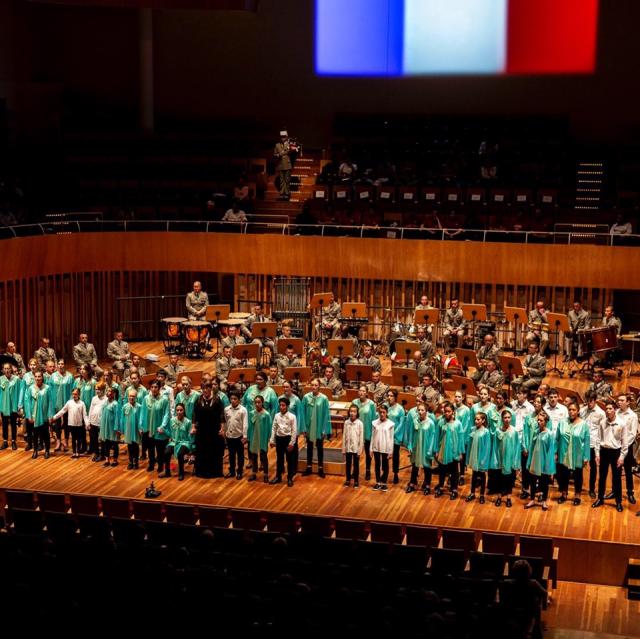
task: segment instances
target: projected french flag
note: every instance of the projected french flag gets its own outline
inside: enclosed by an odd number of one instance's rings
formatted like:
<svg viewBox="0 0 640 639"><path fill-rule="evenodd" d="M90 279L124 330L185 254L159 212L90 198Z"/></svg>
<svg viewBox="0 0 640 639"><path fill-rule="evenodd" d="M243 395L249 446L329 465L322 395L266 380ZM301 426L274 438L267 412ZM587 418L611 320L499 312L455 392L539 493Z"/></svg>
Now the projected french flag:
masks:
<svg viewBox="0 0 640 639"><path fill-rule="evenodd" d="M319 75L394 76L438 74L585 74L595 72L599 0L316 0L316 30L315 51L316 71Z"/></svg>

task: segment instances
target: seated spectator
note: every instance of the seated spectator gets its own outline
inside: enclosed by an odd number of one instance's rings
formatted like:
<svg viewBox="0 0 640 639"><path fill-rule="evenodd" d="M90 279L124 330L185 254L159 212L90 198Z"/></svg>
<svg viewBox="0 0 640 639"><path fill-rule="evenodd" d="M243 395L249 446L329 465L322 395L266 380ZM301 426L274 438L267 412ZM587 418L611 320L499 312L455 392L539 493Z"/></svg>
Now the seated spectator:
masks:
<svg viewBox="0 0 640 639"><path fill-rule="evenodd" d="M632 232L632 226L630 222L628 222L622 213L618 213L616 217L616 221L612 225L610 229L610 235L630 235Z"/></svg>
<svg viewBox="0 0 640 639"><path fill-rule="evenodd" d="M240 202L248 202L250 193L249 190L249 186L246 184L244 178L240 177L235 185L234 190L233 196L235 201Z"/></svg>
<svg viewBox="0 0 640 639"><path fill-rule="evenodd" d="M525 560L517 560L513 565L511 572L512 577L506 580L500 590L500 599L505 608L513 611L517 616L521 635L534 638L542 636L541 621L542 604L545 600L547 593L538 581L531 578L532 572L530 564Z"/></svg>
<svg viewBox="0 0 640 639"><path fill-rule="evenodd" d="M237 200L233 201L232 208L227 210L224 215L222 219L223 222L247 223L247 220L245 212L239 208L239 204Z"/></svg>
<svg viewBox="0 0 640 639"><path fill-rule="evenodd" d="M356 177L357 173L357 165L349 160L348 159L340 164L338 171L338 178L343 182L351 182Z"/></svg>

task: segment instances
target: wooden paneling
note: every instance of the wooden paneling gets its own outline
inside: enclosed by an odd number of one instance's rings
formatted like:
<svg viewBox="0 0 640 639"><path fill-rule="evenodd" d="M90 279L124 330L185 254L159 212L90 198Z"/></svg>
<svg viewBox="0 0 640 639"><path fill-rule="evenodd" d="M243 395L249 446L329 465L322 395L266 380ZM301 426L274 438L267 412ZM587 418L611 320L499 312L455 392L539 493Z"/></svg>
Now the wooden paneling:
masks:
<svg viewBox="0 0 640 639"><path fill-rule="evenodd" d="M108 271L151 271L160 268L166 271L250 272L263 275L284 274L330 278L446 282L471 282L488 285L527 285L622 289L639 289L640 283L628 274L640 271L640 249L625 247L529 245L490 243L308 237L273 235L250 235L202 233L112 233L52 236L8 240L1 242L4 259L3 279L12 280L36 276L104 269Z"/></svg>

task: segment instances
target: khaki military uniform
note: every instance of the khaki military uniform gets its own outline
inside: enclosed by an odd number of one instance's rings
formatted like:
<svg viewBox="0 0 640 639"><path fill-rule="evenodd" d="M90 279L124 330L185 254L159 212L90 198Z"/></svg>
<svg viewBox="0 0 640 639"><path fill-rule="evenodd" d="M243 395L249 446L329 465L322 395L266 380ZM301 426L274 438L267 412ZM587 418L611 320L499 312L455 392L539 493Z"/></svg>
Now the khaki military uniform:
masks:
<svg viewBox="0 0 640 639"><path fill-rule="evenodd" d="M185 304L189 320L204 320L206 316L206 310L209 303L207 293L202 291L198 293L192 291L186 295Z"/></svg>

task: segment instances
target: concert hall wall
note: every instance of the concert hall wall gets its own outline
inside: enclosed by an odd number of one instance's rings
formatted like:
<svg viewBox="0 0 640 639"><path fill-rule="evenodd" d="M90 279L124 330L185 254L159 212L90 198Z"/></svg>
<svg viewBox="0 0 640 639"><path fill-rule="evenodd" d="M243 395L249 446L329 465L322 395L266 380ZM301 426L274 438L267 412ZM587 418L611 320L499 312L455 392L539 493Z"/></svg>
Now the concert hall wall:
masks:
<svg viewBox="0 0 640 639"><path fill-rule="evenodd" d="M625 140L638 135L638 68L640 64L640 43L635 30L640 21L640 3L635 0L601 1L598 70L594 76L525 77L439 77L383 80L315 77L313 66L313 3L309 0L261 0L258 12L157 11L154 15L155 95L158 127L189 126L199 130L230 118L245 119L270 131L284 125L310 145L326 144L336 112L369 113L503 114L507 115L568 114L574 132L583 138L597 140ZM88 127L126 125L135 129L137 115L138 75L137 15L134 10L51 5L9 0L15 14L0 24L0 44L13 30L12 69L4 68L0 60L0 82L8 76L21 84L58 86L62 97L61 113L64 126Z"/></svg>
<svg viewBox="0 0 640 639"><path fill-rule="evenodd" d="M25 352L32 352L41 336L48 336L58 351L69 354L79 332L88 331L97 347L103 351L114 329L127 318L131 323L124 326L128 335L142 339L155 339L159 318L184 314L183 297L195 279L200 279L213 299L232 303L235 310L249 310L250 301L264 300L270 312L271 284L274 275L310 277L311 293L332 290L341 301L366 301L372 323L402 315L415 305L424 290L432 297L435 305L443 309L453 295L466 303L486 303L490 311L502 311L504 304L531 308L537 299L545 299L552 311L567 311L575 297L581 297L586 308L599 315L613 298L615 288L633 293L640 285L630 274L640 270L640 256L634 248L511 244L372 239L292 237L277 235L249 235L201 233L90 233L5 240L0 243L4 266L0 284L0 341L14 339ZM117 298L179 295L175 300L117 303Z"/></svg>

